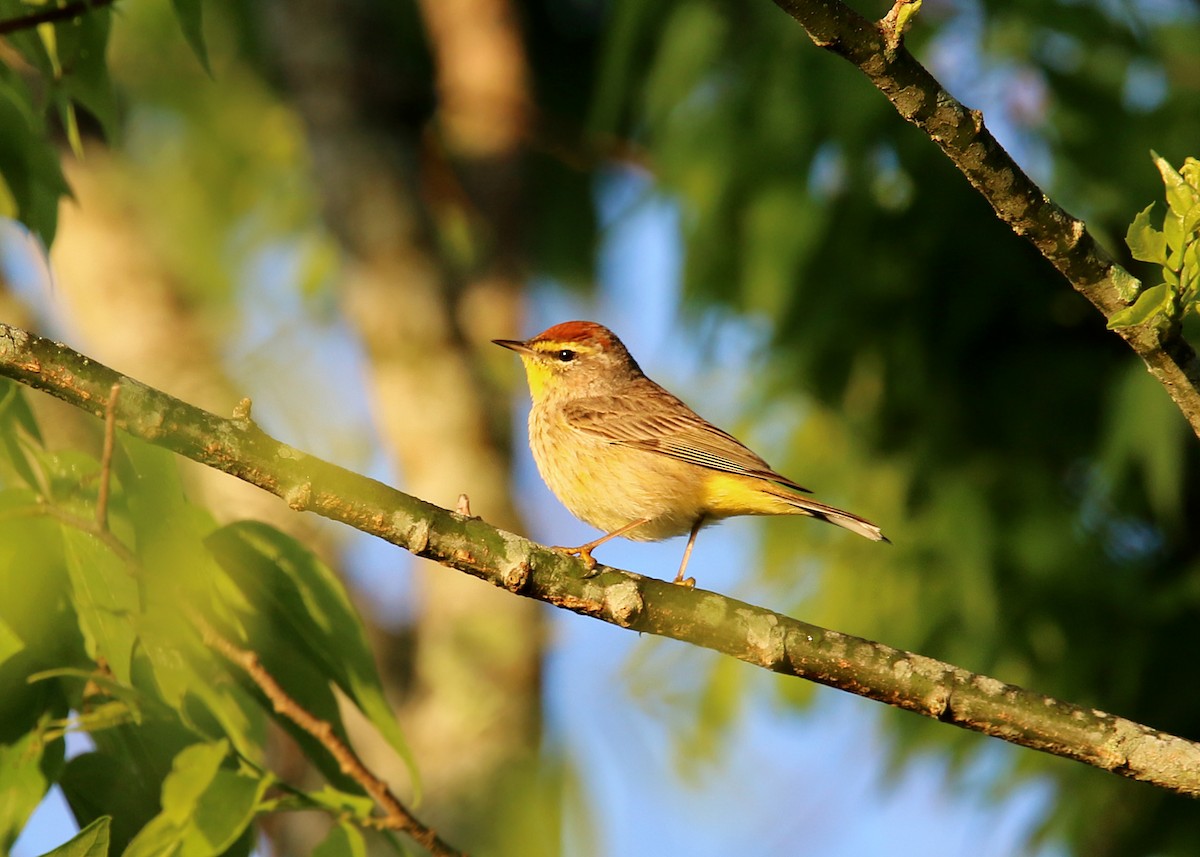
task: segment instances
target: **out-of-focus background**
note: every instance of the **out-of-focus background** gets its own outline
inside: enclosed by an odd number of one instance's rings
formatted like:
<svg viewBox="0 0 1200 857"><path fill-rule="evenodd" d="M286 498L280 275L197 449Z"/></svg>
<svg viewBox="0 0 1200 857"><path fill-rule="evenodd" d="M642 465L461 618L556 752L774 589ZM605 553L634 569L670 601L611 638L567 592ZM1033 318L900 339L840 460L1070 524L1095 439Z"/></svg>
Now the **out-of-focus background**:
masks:
<svg viewBox="0 0 1200 857"><path fill-rule="evenodd" d="M291 444L449 508L466 492L474 514L552 544L591 539L540 484L524 442L527 396L517 360L489 340L524 337L571 317L597 320L616 330L648 373L824 499L879 522L892 547L803 520L732 521L702 534L690 568L701 586L1191 737L1200 737L1194 653L1200 649L1200 488L1196 441L1168 398L1092 308L990 210L937 150L847 63L814 47L800 28L768 0L496 0L204 2L209 74L192 53L169 3L121 0L114 6L108 64L115 97L88 97L78 120L84 158L62 151L73 198L63 200L48 260L35 237L9 220L0 232L0 314L183 399L225 415L247 394L264 429ZM520 599L304 514L231 480L188 469L191 494L220 520L264 519L310 543L345 578L373 632L373 648L426 784L421 813L452 842L486 854L1181 855L1200 853L1200 814L1196 802L680 645L635 635ZM955 96L975 109L1029 174L1127 263L1122 237L1134 214L1162 195L1150 148L1176 163L1200 152L1200 7L1186 0L925 0L907 44ZM68 839L75 829L60 793L51 791L13 851L29 857ZM606 544L602 561L664 578L674 572L683 540L658 545ZM264 825L262 853L308 854L325 830L301 818ZM56 410L41 420L50 441L69 445L87 420ZM876 18L887 4L858 4Z"/></svg>

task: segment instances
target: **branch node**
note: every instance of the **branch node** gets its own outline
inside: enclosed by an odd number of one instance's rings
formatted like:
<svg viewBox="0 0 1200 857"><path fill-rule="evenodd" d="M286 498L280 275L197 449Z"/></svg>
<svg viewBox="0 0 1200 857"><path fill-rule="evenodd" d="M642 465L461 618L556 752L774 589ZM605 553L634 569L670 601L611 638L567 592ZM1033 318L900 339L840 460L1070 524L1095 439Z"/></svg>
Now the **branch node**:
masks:
<svg viewBox="0 0 1200 857"><path fill-rule="evenodd" d="M897 0L886 16L878 22L878 28L884 39L886 52L890 56L894 55L900 48L905 34L911 26L914 19L922 4L922 0Z"/></svg>
<svg viewBox="0 0 1200 857"><path fill-rule="evenodd" d="M606 587L604 591L604 610L614 623L622 627L630 627L633 622L644 608L644 601L638 585L634 580L627 580L617 584Z"/></svg>
<svg viewBox="0 0 1200 857"><path fill-rule="evenodd" d="M290 508L296 511L305 511L310 507L313 496L313 490L310 482L304 482L291 488L285 493L283 498Z"/></svg>
<svg viewBox="0 0 1200 857"><path fill-rule="evenodd" d="M526 561L522 561L506 571L503 576L503 584L505 589L511 592L519 594L525 589L529 582L531 571L530 564Z"/></svg>
<svg viewBox="0 0 1200 857"><path fill-rule="evenodd" d="M252 422L251 414L252 408L252 400L248 397L243 397L235 406L232 413L233 420L247 426Z"/></svg>
<svg viewBox="0 0 1200 857"><path fill-rule="evenodd" d="M428 519L422 518L415 522L406 535L405 540L408 550L415 555L424 556L428 550L430 543L430 536L431 526Z"/></svg>

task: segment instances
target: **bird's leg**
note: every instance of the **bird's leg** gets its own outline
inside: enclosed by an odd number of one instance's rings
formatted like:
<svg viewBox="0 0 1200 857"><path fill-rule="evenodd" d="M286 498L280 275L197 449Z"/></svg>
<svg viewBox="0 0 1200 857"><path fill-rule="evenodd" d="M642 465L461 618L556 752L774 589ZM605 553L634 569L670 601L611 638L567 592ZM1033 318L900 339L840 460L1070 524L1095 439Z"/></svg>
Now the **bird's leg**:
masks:
<svg viewBox="0 0 1200 857"><path fill-rule="evenodd" d="M653 519L648 517L636 520L594 540L577 547L571 547L553 546L553 550L570 555L577 555L583 560L589 570L594 569L598 562L592 557L591 553L594 549L608 541L647 523Z"/></svg>
<svg viewBox="0 0 1200 857"><path fill-rule="evenodd" d="M688 588L695 588L695 577L684 578L684 573L687 566L699 531L706 519L705 515L701 515L692 527L690 534L677 575L672 583L682 585Z"/></svg>

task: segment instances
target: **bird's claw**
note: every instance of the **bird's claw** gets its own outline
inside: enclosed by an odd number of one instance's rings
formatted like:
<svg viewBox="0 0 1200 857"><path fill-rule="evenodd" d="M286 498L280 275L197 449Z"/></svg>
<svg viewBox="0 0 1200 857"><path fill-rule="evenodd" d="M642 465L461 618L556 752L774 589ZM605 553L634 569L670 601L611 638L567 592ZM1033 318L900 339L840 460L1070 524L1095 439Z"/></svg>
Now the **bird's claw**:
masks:
<svg viewBox="0 0 1200 857"><path fill-rule="evenodd" d="M584 577L591 577L595 575L595 571L598 565L597 560L593 557L589 548L585 546L573 547L553 546L552 550L571 556L578 556L584 563L589 573Z"/></svg>
<svg viewBox="0 0 1200 857"><path fill-rule="evenodd" d="M683 578L678 576L672 581L673 584L681 586L688 589L694 589L696 585L696 579L692 577Z"/></svg>

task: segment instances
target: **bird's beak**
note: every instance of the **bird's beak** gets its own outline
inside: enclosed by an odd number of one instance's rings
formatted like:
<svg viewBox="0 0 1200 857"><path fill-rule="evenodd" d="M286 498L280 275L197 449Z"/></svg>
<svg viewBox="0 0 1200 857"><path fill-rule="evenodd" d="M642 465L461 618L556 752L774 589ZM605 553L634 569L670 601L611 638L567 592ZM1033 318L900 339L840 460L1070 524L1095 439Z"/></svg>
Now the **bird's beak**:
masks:
<svg viewBox="0 0 1200 857"><path fill-rule="evenodd" d="M537 353L523 341L495 339L493 343L522 355L531 355Z"/></svg>

